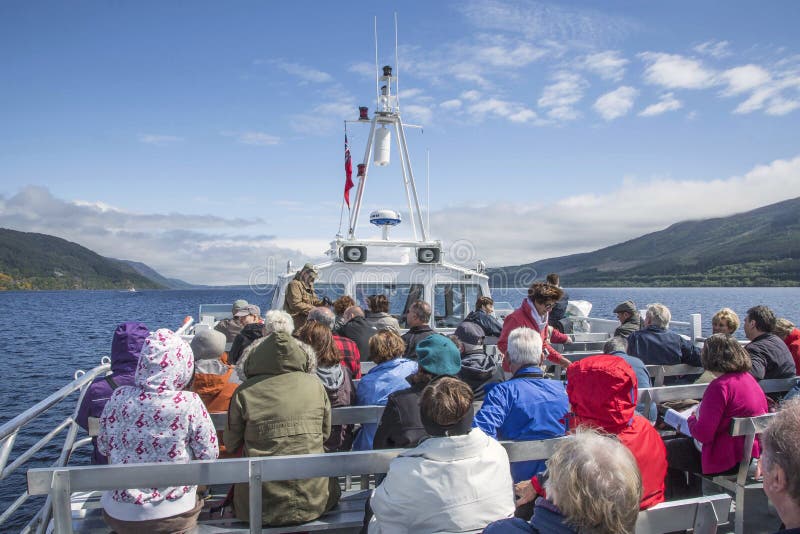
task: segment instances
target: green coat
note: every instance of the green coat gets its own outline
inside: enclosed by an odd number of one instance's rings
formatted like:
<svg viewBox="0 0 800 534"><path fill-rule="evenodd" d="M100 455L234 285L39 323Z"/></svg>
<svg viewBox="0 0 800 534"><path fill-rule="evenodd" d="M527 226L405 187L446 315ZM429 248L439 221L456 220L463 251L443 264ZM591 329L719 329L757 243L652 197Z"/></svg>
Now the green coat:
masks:
<svg viewBox="0 0 800 534"><path fill-rule="evenodd" d="M229 451L234 451L244 444L244 455L249 457L324 453L323 442L331 432L331 406L324 387L316 376L307 374L307 357L292 336L279 331L268 336L251 354L245 364L245 373L249 378L237 388L231 401L228 417L228 426L224 433L224 443ZM317 518L336 504L340 495L339 486L325 478L269 482L263 484L262 524L275 526L303 523ZM234 507L237 518L248 522L249 514L248 484L236 484L234 491Z"/></svg>

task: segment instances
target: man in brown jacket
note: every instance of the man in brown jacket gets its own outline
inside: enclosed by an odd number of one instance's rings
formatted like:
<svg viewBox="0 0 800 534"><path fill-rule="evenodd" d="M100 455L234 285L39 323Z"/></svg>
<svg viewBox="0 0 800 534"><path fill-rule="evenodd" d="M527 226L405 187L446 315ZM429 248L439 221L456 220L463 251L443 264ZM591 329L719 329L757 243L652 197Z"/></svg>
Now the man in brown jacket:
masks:
<svg viewBox="0 0 800 534"><path fill-rule="evenodd" d="M292 316L296 330L305 324L307 317L309 311L315 307L323 305L323 300L318 298L314 289L314 281L317 277L317 269L310 263L306 263L289 284L286 291L285 306L285 310Z"/></svg>

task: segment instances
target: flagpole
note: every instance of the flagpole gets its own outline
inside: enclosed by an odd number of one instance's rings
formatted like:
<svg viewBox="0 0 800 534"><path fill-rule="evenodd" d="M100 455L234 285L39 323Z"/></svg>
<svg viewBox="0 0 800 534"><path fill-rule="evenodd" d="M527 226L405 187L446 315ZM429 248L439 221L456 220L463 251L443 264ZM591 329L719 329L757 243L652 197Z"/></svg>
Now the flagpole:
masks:
<svg viewBox="0 0 800 534"><path fill-rule="evenodd" d="M341 232L343 219L343 214L345 202L344 194L342 197L340 211L340 216L339 229L336 237L340 237L342 236ZM345 147L347 151L347 122L345 119L344 123L345 141ZM349 205L348 210L349 212Z"/></svg>

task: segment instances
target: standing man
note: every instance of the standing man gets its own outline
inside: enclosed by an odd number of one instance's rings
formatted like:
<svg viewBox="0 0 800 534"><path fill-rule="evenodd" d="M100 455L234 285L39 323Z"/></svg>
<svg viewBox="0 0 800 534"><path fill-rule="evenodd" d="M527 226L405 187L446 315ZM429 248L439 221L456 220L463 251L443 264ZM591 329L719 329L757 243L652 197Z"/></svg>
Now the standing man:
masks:
<svg viewBox="0 0 800 534"><path fill-rule="evenodd" d="M285 310L292 316L296 330L305 324L308 313L314 307L324 305L323 299L318 298L314 289L314 282L318 276L318 272L312 263L306 263L289 284L286 291L285 306Z"/></svg>
<svg viewBox="0 0 800 534"><path fill-rule="evenodd" d="M745 347L750 356L752 364L750 372L756 380L794 377L796 373L795 363L790 352L784 341L773 333L776 325L776 317L770 308L762 305L750 308L747 312L744 323L744 331L746 336L751 342Z"/></svg>

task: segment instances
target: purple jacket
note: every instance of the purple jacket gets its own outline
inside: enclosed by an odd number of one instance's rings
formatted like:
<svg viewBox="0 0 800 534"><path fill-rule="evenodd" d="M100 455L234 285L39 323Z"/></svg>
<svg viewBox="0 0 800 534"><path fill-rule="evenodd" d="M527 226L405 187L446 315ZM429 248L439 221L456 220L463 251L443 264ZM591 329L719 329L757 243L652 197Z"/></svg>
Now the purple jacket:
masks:
<svg viewBox="0 0 800 534"><path fill-rule="evenodd" d="M767 413L767 401L763 391L753 377L747 372L723 374L709 384L702 399L698 413L689 417L688 425L693 437L702 444L701 462L704 475L723 472L737 465L743 457L745 437L741 436L735 437L730 436L729 431L731 420L735 417L753 417ZM757 438L753 446L753 457L760 457L760 443Z"/></svg>
<svg viewBox="0 0 800 534"><path fill-rule="evenodd" d="M89 385L79 409L76 421L83 429L88 430L88 417L100 417L106 404L111 397L113 389L107 378L110 377L117 386L134 385L134 378L140 352L144 342L149 334L149 329L141 322L126 322L117 326L114 332L111 351L111 375L98 377ZM91 439L94 447L92 457L92 464L108 464L107 457L98 452L96 436Z"/></svg>

